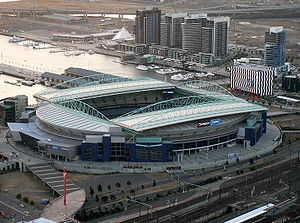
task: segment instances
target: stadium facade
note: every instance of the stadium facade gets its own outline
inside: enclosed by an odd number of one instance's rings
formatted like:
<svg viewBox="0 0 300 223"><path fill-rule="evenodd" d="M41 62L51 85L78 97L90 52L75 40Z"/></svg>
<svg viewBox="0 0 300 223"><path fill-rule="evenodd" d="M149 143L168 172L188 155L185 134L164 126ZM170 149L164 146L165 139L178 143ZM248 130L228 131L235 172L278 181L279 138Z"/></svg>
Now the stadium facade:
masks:
<svg viewBox="0 0 300 223"><path fill-rule="evenodd" d="M183 82L177 85L145 77L118 76L117 75L99 74L85 76L61 83L54 88L39 93L35 95L39 105L33 118L22 119L23 123L8 123L13 139L41 152L46 157L61 160L71 160L78 159L90 161L165 161L180 161L184 154L188 154L234 146L237 143L244 143L245 147L254 145L266 130L266 108L235 97L227 90L215 84L203 81L193 81Z"/></svg>

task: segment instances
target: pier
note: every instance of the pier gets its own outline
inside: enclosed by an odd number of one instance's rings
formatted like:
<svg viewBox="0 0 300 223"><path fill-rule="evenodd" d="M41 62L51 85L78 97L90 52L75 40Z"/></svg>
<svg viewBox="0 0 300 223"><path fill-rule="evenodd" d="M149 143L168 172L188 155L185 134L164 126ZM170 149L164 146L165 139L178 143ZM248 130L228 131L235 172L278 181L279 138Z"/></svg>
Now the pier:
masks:
<svg viewBox="0 0 300 223"><path fill-rule="evenodd" d="M12 66L4 64L0 64L0 72L6 75L12 76L15 77L22 79L29 80L33 81L40 78L41 74L40 72L36 72L31 70L29 70L22 68Z"/></svg>

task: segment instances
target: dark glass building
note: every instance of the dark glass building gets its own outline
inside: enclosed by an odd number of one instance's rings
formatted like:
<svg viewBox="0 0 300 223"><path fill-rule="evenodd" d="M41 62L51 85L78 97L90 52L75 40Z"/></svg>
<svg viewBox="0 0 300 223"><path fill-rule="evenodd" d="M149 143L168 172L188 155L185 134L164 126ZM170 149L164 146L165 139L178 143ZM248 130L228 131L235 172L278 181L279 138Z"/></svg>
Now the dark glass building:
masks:
<svg viewBox="0 0 300 223"><path fill-rule="evenodd" d="M268 66L276 67L280 67L285 65L286 55L285 56L286 46L286 31L282 29L284 28L282 27L271 27L269 31L265 33L265 64Z"/></svg>
<svg viewBox="0 0 300 223"><path fill-rule="evenodd" d="M156 8L154 8L150 10L140 10L136 12L135 25L135 39L136 43L153 44L160 44L160 37L161 15L161 11Z"/></svg>

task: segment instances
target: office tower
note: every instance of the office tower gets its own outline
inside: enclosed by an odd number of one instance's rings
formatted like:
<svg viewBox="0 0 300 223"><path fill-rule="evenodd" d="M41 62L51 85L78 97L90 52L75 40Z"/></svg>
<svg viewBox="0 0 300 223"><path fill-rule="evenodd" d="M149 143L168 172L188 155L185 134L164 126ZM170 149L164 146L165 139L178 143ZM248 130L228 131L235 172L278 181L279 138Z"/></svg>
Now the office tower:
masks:
<svg viewBox="0 0 300 223"><path fill-rule="evenodd" d="M182 48L182 28L181 24L184 23L184 18L186 17L186 13L169 13L171 14L167 14L162 18L161 27L161 42L160 40L161 45L170 47L175 48Z"/></svg>
<svg viewBox="0 0 300 223"><path fill-rule="evenodd" d="M0 103L0 125L6 125L7 122L19 122L22 114L25 110L27 105L28 105L28 97L24 95L19 95L17 96L5 99Z"/></svg>
<svg viewBox="0 0 300 223"><path fill-rule="evenodd" d="M135 39L136 43L153 44L160 44L160 35L161 15L161 11L156 8L154 8L150 10L140 10L136 12L135 25Z"/></svg>
<svg viewBox="0 0 300 223"><path fill-rule="evenodd" d="M271 27L270 30L265 33L265 64L268 66L277 67L281 67L285 65L286 55L285 56L286 46L286 31L282 29L284 28L282 27Z"/></svg>

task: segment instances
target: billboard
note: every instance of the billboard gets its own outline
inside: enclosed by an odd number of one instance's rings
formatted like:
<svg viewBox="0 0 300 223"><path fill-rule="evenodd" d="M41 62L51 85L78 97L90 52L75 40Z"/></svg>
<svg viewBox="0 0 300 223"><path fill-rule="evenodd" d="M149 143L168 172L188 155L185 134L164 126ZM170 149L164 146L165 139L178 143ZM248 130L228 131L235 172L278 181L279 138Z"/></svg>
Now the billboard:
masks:
<svg viewBox="0 0 300 223"><path fill-rule="evenodd" d="M216 119L206 120L199 121L197 124L197 127L211 126L220 125L221 123L221 119L217 118Z"/></svg>

